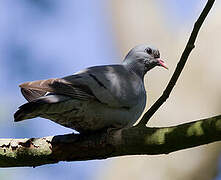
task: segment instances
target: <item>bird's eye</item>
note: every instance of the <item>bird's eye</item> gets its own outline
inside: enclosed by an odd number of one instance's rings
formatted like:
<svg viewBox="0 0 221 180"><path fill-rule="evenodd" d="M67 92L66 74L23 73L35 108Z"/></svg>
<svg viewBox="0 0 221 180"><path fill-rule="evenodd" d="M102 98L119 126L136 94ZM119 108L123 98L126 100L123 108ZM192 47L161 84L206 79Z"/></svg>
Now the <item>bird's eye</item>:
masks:
<svg viewBox="0 0 221 180"><path fill-rule="evenodd" d="M147 48L146 51L148 54L152 54L152 49L151 48Z"/></svg>

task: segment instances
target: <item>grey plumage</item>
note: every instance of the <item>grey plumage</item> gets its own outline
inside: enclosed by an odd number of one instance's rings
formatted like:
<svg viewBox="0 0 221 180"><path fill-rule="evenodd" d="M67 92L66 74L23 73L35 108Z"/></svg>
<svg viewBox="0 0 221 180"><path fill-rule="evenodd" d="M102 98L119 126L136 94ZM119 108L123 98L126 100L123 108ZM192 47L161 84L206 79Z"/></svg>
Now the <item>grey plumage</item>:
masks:
<svg viewBox="0 0 221 180"><path fill-rule="evenodd" d="M117 65L97 66L88 68L73 75L62 78L55 78L24 83L20 85L22 94L28 102L20 107L18 111L14 114L15 121L19 121L36 117L41 117L49 119L66 127L72 128L82 133L89 131L94 131L106 128L116 127L121 128L133 125L142 113L145 107L146 101L146 91L145 91L143 79L146 72L156 66L161 66L166 67L163 61L159 59L160 57L159 51L146 45L139 45L132 49L125 58L122 64Z"/></svg>

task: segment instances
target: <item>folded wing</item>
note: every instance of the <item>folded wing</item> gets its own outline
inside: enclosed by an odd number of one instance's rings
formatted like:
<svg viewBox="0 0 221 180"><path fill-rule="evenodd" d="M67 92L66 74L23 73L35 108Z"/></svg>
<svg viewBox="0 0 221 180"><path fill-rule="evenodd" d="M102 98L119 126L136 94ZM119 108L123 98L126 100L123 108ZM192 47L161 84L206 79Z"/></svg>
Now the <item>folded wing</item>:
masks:
<svg viewBox="0 0 221 180"><path fill-rule="evenodd" d="M76 83L76 84L70 82L63 79L56 78L52 78L52 79L45 80L41 80L29 82L24 83L20 85L22 94L29 102L34 100L47 94L48 93L52 93L61 95L65 95L74 98L84 100L96 99L96 98L93 93L87 85L79 84Z"/></svg>

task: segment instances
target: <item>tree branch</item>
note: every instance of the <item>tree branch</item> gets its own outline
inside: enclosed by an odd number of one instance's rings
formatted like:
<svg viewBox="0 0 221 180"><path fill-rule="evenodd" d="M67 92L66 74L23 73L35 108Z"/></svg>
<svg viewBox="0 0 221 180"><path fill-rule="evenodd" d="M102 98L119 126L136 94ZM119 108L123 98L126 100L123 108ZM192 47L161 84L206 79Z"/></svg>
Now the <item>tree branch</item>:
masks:
<svg viewBox="0 0 221 180"><path fill-rule="evenodd" d="M45 164L56 163L60 161L74 161L98 159L104 159L112 157L127 155L145 155L168 154L168 153L209 143L221 140L221 115L201 120L176 126L160 128L134 127L126 129L114 130L108 133L102 132L98 132L94 134L88 135L72 134L40 138L20 139L0 139L0 167L37 166Z"/></svg>
<svg viewBox="0 0 221 180"><path fill-rule="evenodd" d="M191 52L195 46L194 44L197 37L199 31L201 27L213 5L215 1L216 0L208 0L207 3L199 17L197 21L195 22L193 30L185 48L183 52L175 70L166 88L163 93L160 97L151 107L144 115L138 124L138 126L145 126L150 119L153 115L168 98L178 79L182 71Z"/></svg>

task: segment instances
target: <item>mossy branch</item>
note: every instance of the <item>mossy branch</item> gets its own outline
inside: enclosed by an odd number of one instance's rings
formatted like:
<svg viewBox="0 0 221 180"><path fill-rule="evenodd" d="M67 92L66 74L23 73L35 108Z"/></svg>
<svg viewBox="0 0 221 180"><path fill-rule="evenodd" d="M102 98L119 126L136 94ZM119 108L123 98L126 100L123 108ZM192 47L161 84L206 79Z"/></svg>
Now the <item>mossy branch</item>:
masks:
<svg viewBox="0 0 221 180"><path fill-rule="evenodd" d="M77 161L84 160L103 159L126 155L147 155L166 154L180 150L210 143L221 140L221 115L218 116L180 125L171 127L155 128L137 127L127 128L129 129L114 130L108 133L104 132L99 132L89 135L72 134L39 138L19 139L0 139L0 167L37 166L47 164L56 163L60 161Z"/></svg>

